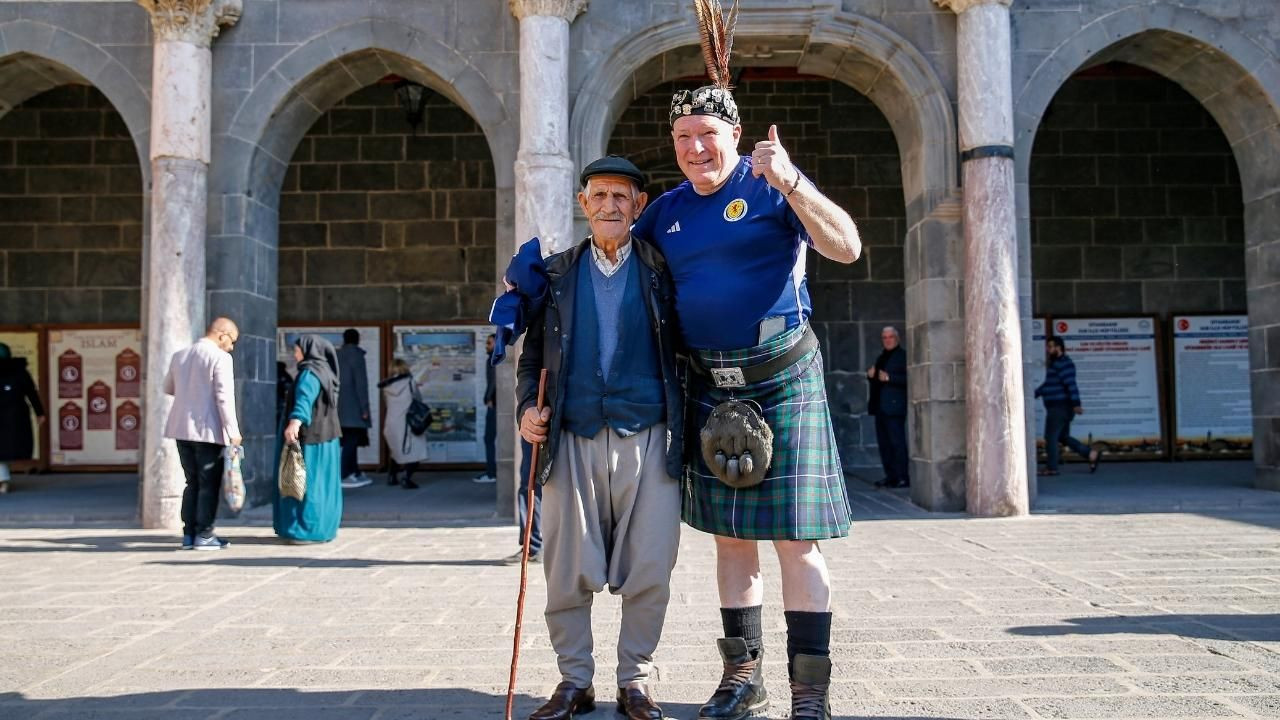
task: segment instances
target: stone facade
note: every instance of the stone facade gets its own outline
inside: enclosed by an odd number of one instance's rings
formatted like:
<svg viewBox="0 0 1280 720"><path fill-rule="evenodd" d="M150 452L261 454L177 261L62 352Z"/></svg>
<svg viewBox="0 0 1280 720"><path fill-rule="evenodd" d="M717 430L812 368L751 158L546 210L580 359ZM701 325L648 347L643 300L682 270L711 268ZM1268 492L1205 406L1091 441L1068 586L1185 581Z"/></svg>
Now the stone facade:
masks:
<svg viewBox="0 0 1280 720"><path fill-rule="evenodd" d="M281 187L279 277L279 312L282 323L403 322L444 322L484 319L492 302L496 236L493 166L483 134L473 120L453 103L435 94L429 102L423 126L415 133L398 104L391 84L374 84L349 96L319 119L298 145Z"/></svg>
<svg viewBox="0 0 1280 720"><path fill-rule="evenodd" d="M0 324L61 323L140 323L140 293L142 261L143 196L138 154L121 117L101 93L85 85L65 85L36 95L0 119Z"/></svg>
<svg viewBox="0 0 1280 720"><path fill-rule="evenodd" d="M384 217L376 247L334 247L334 226L362 219L320 218L320 194L343 192L340 166L337 190L303 190L302 165L322 165L308 132L354 94L392 74L425 84L467 115L485 144L493 175L479 189L490 195L492 228L476 232L485 219L470 214L471 238L492 237L492 245L466 245L457 228L453 247L467 254L452 278L434 280L462 317L477 311L483 285L496 293L499 273L517 243L535 231L561 243L573 221L559 195L581 164L603 154L628 108L660 85L702 73L687 2L616 0L525 2L499 2L247 0L217 4L241 17L212 41L212 89L207 116L211 135L206 228L206 313L236 316L243 330L236 363L241 412L258 477L269 477L274 390L274 328L298 307L290 293L325 293L319 287L354 288L354 277L328 278L310 290L308 254L355 250L365 256L365 284L371 284L369 256L402 251L397 221ZM1102 247L1093 221L1091 244L1079 244L1080 277L1049 277L1072 266L1041 244L1045 188L1073 188L1067 161L1042 171L1034 159L1062 133L1050 104L1076 73L1111 61L1140 66L1167 78L1212 117L1223 137L1213 156L1235 158L1216 175L1214 217L1224 238L1244 244L1243 266L1207 248L1208 222L1182 220L1183 242L1121 246L1119 287L1140 285L1138 308L1157 308L1152 298L1185 281L1207 308L1210 282L1222 307L1248 307L1252 330L1252 372L1258 485L1280 487L1280 190L1280 8L1268 0L1194 4L1162 0L1084 0L1077 2L993 3L1008 11L1018 304L1026 362L1038 353L1027 338L1034 298L1063 298L1055 282L1074 284L1072 308L1081 312L1079 285L1092 281L1087 249ZM938 4L932 0L746 0L738 26L735 65L815 77L869 100L890 130L898 161L898 198L873 203L863 219L870 256L835 278L817 261L811 275L829 349L857 348L861 365L870 346L871 306L904 321L910 366L913 499L930 509L964 508L969 457L967 383L965 302L975 291L965 285L965 204L957 110L962 74L957 55L958 12L986 12L990 2ZM93 85L114 108L138 158L150 158L154 35L148 14L138 3L0 2L0 115L61 84ZM832 373L837 407L852 465L870 461L869 445L849 445L857 405L852 368ZM301 204L313 191L326 245L294 247ZM6 266L5 308L39 306L41 289L13 295L14 267ZM1157 149L1147 164L1182 173L1186 162ZM856 218L861 187L855 171L854 186L839 186ZM411 280L389 280L398 315ZM500 453L504 476L511 477L511 438L504 433ZM1164 266L1171 251L1174 277L1132 277ZM887 298L890 272L901 274L900 298ZM143 189L148 188L153 169L143 161L136 169ZM1234 196L1240 201L1242 221L1222 210ZM360 189L368 202L379 193L401 193L399 174L395 190ZM447 220L433 210L405 223ZM976 76L978 90L1005 68ZM1117 308L1135 299L1127 288L1118 292ZM850 105L850 115L870 114L865 103ZM373 307L390 312L386 289ZM510 493L499 493L500 510L509 512ZM1209 277L1180 276L1188 264ZM861 324L855 340L840 323ZM143 222L140 245L149 248L148 223ZM1045 150L1046 169L1062 158ZM870 154L855 148L856 168ZM509 366L499 381L509 391Z"/></svg>
<svg viewBox="0 0 1280 720"><path fill-rule="evenodd" d="M1069 79L1050 105L1036 139L1031 164L1032 261L1035 280L1035 313L1061 316L1136 313L1242 312L1246 309L1243 207L1239 177L1229 144L1211 115L1179 86L1142 68L1118 63Z"/></svg>

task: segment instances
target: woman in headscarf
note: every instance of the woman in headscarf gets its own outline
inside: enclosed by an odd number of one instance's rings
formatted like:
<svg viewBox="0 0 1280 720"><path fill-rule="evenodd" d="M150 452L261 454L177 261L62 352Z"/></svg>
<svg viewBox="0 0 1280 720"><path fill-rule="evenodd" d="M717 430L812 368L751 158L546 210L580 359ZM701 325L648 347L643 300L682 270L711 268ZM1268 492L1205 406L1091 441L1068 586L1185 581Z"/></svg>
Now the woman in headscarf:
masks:
<svg viewBox="0 0 1280 720"><path fill-rule="evenodd" d="M428 444L426 435L416 435L408 429L407 415L414 395L414 380L409 365L402 359L397 358L392 362L392 375L379 383L387 412L383 427L383 436L390 450L391 463L388 483L392 485L400 484L404 489L415 489L419 487L411 478L419 468L419 463L428 460ZM405 473L403 479L398 478L400 469Z"/></svg>
<svg viewBox="0 0 1280 720"><path fill-rule="evenodd" d="M10 461L30 460L33 456L34 438L31 420L31 411L35 413L41 423L45 422L45 413L34 382L28 372L26 358L12 358L9 346L0 342L0 495L10 490Z"/></svg>
<svg viewBox="0 0 1280 720"><path fill-rule="evenodd" d="M307 482L303 501L281 496L276 483L274 501L274 528L277 535L287 540L302 543L331 541L336 537L343 510L343 501L340 483L340 426L338 414L339 368L336 351L330 342L316 335L303 335L296 341L294 352L298 365L292 396L287 404L288 414L282 431L283 443L300 443L305 466Z"/></svg>

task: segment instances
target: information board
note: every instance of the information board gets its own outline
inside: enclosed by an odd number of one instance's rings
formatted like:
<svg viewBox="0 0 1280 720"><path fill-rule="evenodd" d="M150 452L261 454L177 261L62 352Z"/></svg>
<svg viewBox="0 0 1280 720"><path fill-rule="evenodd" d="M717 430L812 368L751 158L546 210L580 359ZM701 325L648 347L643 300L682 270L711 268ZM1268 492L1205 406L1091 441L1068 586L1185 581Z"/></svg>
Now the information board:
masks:
<svg viewBox="0 0 1280 720"><path fill-rule="evenodd" d="M363 466L378 466L381 461L381 429L382 425L381 394L377 386L383 370L382 344L382 328L378 326L338 326L286 326L277 328L277 342L278 360L285 363L289 374L296 378L296 360L293 353L293 347L298 337L305 334L319 335L333 344L336 350L343 346L343 332L348 329L356 329L360 335L359 347L366 352L366 372L371 413L370 442L368 446L359 448L357 458L359 464ZM340 396L348 388L340 388Z"/></svg>
<svg viewBox="0 0 1280 720"><path fill-rule="evenodd" d="M1033 389L1038 387L1043 383L1045 375L1046 359L1044 349L1044 344L1047 337L1046 327L1049 320L1042 318L1033 318L1032 323L1032 337L1035 347L1029 350L1031 383ZM1030 395L1025 401L1033 404L1034 412L1034 433L1038 457L1045 458L1044 430L1046 413L1043 403L1040 399Z"/></svg>
<svg viewBox="0 0 1280 720"><path fill-rule="evenodd" d="M1133 457L1160 457L1166 453L1162 428L1155 319L1148 317L1125 318L1055 318L1051 320L1052 334L1063 338L1067 354L1075 365L1084 414L1076 417L1071 426L1072 436L1114 455ZM1037 432L1043 433L1043 402L1037 399ZM1034 379L1036 387L1043 381L1044 373L1042 369ZM1045 339L1042 326L1038 339ZM1037 335L1033 324L1033 338Z"/></svg>
<svg viewBox="0 0 1280 720"><path fill-rule="evenodd" d="M1249 455L1252 451L1252 409L1249 373L1250 365L1247 315L1226 316L1175 316L1172 323L1175 403L1175 453L1181 457L1216 457Z"/></svg>
<svg viewBox="0 0 1280 720"><path fill-rule="evenodd" d="M50 414L50 467L137 467L142 437L142 339L140 329L103 329L50 329L47 342L48 396L46 403Z"/></svg>
<svg viewBox="0 0 1280 720"><path fill-rule="evenodd" d="M433 422L427 433L431 463L472 463L484 461L483 429L488 409L483 402L486 363L485 340L493 330L491 325L472 326L396 326L392 328L393 344L392 357L407 361L424 399L432 408Z"/></svg>
<svg viewBox="0 0 1280 720"><path fill-rule="evenodd" d="M0 331L0 342L8 346L12 357L26 359L28 371L39 392L41 401L45 406L46 413L52 413L50 401L40 383L42 372L42 349L39 331ZM40 461L42 448L42 438L45 433L45 427L36 422L36 417L32 411L31 416L34 443L32 461Z"/></svg>

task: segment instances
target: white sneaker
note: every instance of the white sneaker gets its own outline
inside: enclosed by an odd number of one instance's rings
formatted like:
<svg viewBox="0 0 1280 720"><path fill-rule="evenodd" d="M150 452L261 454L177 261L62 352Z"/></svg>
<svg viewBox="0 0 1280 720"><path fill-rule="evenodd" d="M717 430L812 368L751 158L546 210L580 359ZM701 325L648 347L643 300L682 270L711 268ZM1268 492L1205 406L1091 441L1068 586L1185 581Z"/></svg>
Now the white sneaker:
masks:
<svg viewBox="0 0 1280 720"><path fill-rule="evenodd" d="M496 478L488 475L482 475L473 478L472 482L479 484L491 484L496 483Z"/></svg>
<svg viewBox="0 0 1280 720"><path fill-rule="evenodd" d="M358 475L351 475L342 479L341 486L344 489L355 489L364 487L372 484L372 481L365 477Z"/></svg>

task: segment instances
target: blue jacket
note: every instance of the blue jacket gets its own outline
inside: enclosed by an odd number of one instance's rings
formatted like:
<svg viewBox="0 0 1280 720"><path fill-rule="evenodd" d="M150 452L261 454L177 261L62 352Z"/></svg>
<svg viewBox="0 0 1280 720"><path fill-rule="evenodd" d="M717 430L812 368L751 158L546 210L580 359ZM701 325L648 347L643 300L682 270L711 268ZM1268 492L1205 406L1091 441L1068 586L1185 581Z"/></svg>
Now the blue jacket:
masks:
<svg viewBox="0 0 1280 720"><path fill-rule="evenodd" d="M575 293L578 283L577 263L592 262L588 239L576 246L546 259L549 288L545 303L529 321L523 348L517 367L517 423L527 408L536 407L540 371L544 368L548 371L545 403L552 411L547 440L539 450L537 476L539 483L545 484L558 449L564 405L564 383L568 360L563 336L576 337L574 326ZM654 245L633 237L633 259L640 261L640 274L645 290L647 318L657 341L664 385L666 425L670 438L666 459L667 473L674 478L680 478L683 468L684 403L681 385L676 373L676 339L679 335L674 313L674 288L665 259Z"/></svg>
<svg viewBox="0 0 1280 720"><path fill-rule="evenodd" d="M1073 362L1067 355L1062 355L1049 363L1046 369L1045 381L1035 391L1035 397L1043 398L1045 408L1060 407L1072 408L1081 406L1080 394L1076 381L1076 370Z"/></svg>
<svg viewBox="0 0 1280 720"><path fill-rule="evenodd" d="M371 418L365 350L356 345L344 344L337 351L339 366L339 419L342 427L355 428L370 428Z"/></svg>

